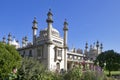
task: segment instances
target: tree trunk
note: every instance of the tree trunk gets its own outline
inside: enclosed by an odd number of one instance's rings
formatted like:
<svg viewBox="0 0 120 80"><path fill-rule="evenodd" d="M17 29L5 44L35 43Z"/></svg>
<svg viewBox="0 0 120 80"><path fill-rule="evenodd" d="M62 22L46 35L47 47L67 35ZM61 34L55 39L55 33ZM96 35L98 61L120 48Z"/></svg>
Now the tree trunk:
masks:
<svg viewBox="0 0 120 80"><path fill-rule="evenodd" d="M111 75L111 71L109 69L109 78Z"/></svg>

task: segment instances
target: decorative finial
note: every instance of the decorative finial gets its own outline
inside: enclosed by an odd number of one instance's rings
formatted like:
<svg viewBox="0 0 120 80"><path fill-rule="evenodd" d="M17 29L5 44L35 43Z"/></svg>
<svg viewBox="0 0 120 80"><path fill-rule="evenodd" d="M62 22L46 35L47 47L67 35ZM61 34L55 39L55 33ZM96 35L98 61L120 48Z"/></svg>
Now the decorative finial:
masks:
<svg viewBox="0 0 120 80"><path fill-rule="evenodd" d="M36 17L34 17L34 19L32 23L33 23L32 29L38 29L37 25L38 23L36 19Z"/></svg>
<svg viewBox="0 0 120 80"><path fill-rule="evenodd" d="M46 21L48 23L53 23L53 19L52 18L53 15L50 8L47 14L48 17Z"/></svg>
<svg viewBox="0 0 120 80"><path fill-rule="evenodd" d="M9 38L11 35L11 33L9 33L8 36Z"/></svg>
<svg viewBox="0 0 120 80"><path fill-rule="evenodd" d="M7 38L5 37L4 35L3 40Z"/></svg>
<svg viewBox="0 0 120 80"><path fill-rule="evenodd" d="M36 20L36 17L34 17L34 20Z"/></svg>
<svg viewBox="0 0 120 80"><path fill-rule="evenodd" d="M65 19L64 24L64 25L68 25L67 20L68 19Z"/></svg>
<svg viewBox="0 0 120 80"><path fill-rule="evenodd" d="M37 21L35 16L34 19L32 23L35 24L37 24Z"/></svg>
<svg viewBox="0 0 120 80"><path fill-rule="evenodd" d="M6 37L4 35L3 39L3 43L6 43Z"/></svg>
<svg viewBox="0 0 120 80"><path fill-rule="evenodd" d="M97 44L99 44L99 41L97 39Z"/></svg>
<svg viewBox="0 0 120 80"><path fill-rule="evenodd" d="M50 7L49 12L51 12L51 8Z"/></svg>
<svg viewBox="0 0 120 80"><path fill-rule="evenodd" d="M17 43L20 43L18 42L20 41L16 40Z"/></svg>
<svg viewBox="0 0 120 80"><path fill-rule="evenodd" d="M99 41L97 40L96 45L97 49L99 46Z"/></svg>
<svg viewBox="0 0 120 80"><path fill-rule="evenodd" d="M67 28L68 24L66 18L64 22L64 26L63 30L66 30L64 31L68 30L68 26Z"/></svg>
<svg viewBox="0 0 120 80"><path fill-rule="evenodd" d="M88 49L88 44L86 40L86 44L85 49Z"/></svg>
<svg viewBox="0 0 120 80"><path fill-rule="evenodd" d="M28 39L26 35L24 39L26 40L24 41L28 41Z"/></svg>
<svg viewBox="0 0 120 80"><path fill-rule="evenodd" d="M100 47L100 49L103 49L103 44L101 42Z"/></svg>
<svg viewBox="0 0 120 80"><path fill-rule="evenodd" d="M47 15L50 16L50 15L53 16L50 8Z"/></svg>

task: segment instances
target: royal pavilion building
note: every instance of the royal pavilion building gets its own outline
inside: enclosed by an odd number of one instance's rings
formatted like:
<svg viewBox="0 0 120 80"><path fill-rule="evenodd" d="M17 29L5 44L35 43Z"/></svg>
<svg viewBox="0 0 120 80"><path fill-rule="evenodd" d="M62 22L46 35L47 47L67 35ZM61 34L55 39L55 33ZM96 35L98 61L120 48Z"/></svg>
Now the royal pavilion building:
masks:
<svg viewBox="0 0 120 80"><path fill-rule="evenodd" d="M81 66L82 68L83 64L85 68L85 66L89 66L89 68L92 68L93 66L93 60L95 60L99 53L100 54L102 51L102 43L101 45L98 41L92 45L91 44L89 49L87 41L85 45L85 50L80 49L76 49L74 48L70 50L68 44L68 30L69 32L68 24L66 20L64 22L63 29L64 37L62 38L59 31L52 26L53 22L54 22L52 17L54 17L50 9L48 13L47 12L47 17L46 21L47 23L47 27L39 32L39 36L37 33L38 29L37 23L38 25L36 18L34 18L32 28L33 34L32 32L33 38L32 42L28 42L28 38L26 37L22 38L22 46L20 46L20 43L14 39L12 39L12 36L10 32L8 35L8 42L6 42L6 38L4 36L2 42L10 45L14 45L19 52L21 56L26 57L24 56L33 57L39 60L42 64L46 66L48 70L54 71L58 70L58 71L62 70L60 69L69 70L76 66Z"/></svg>

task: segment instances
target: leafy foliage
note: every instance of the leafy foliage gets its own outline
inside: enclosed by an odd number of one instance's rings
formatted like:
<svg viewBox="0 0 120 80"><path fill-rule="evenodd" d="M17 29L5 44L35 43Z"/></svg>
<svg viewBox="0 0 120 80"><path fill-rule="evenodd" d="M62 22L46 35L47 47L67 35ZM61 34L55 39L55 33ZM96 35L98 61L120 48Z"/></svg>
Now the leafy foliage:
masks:
<svg viewBox="0 0 120 80"><path fill-rule="evenodd" d="M79 67L75 67L69 71L65 73L64 73L61 75L60 73L56 73L46 70L46 68L37 60L33 58L31 58L25 57L24 59L23 57L22 65L20 69L19 70L19 74L21 78L18 80L108 80L106 79L110 80L104 75L105 74L101 72L103 71L85 71L83 72ZM113 80L112 78L111 80Z"/></svg>
<svg viewBox="0 0 120 80"><path fill-rule="evenodd" d="M0 43L0 78L5 78L8 74L9 73L11 72L13 67L16 66L18 69L20 67L21 63L21 57L17 51L16 50L14 46L11 46L6 44Z"/></svg>
<svg viewBox="0 0 120 80"><path fill-rule="evenodd" d="M47 70L39 61L31 57L27 58L29 57L24 57L23 59L21 68L18 70L18 75L19 73L20 80L61 80L62 76L61 78L59 74L56 74Z"/></svg>
<svg viewBox="0 0 120 80"><path fill-rule="evenodd" d="M120 54L117 53L112 50L109 50L104 52L99 55L98 56L95 62L98 62L100 67L103 68L105 65L106 70L110 71L109 72L109 77L111 74L110 72L112 71L116 71L120 69Z"/></svg>
<svg viewBox="0 0 120 80"><path fill-rule="evenodd" d="M81 69L78 67L73 68L72 70L68 71L69 72L65 74L64 79L67 80L80 80L82 73Z"/></svg>
<svg viewBox="0 0 120 80"><path fill-rule="evenodd" d="M44 72L44 68L36 59L29 57L31 58L25 57L22 59L22 65L20 69L19 68L18 73L19 75L21 80L35 80L39 78L41 73Z"/></svg>

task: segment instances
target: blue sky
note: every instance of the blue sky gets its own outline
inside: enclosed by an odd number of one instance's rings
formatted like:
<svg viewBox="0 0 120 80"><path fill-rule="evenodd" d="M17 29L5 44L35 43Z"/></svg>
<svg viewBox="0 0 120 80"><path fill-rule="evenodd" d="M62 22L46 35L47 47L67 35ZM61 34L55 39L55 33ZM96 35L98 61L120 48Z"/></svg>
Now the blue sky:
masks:
<svg viewBox="0 0 120 80"><path fill-rule="evenodd" d="M9 33L10 31L13 36L14 36L21 42L22 37L27 36L28 36L29 41L32 41L32 23L34 16L36 16L38 23L39 30L38 28L38 35L40 30L45 28L47 27L46 20L47 16L46 15L50 7L52 9L53 17L54 21L53 26L60 31L62 37L63 35L63 23L65 18L66 18L69 24L68 40L68 44L71 49L72 45L77 48L82 48L83 50L86 42L87 41L89 45L92 44L98 40L103 43L104 50L107 50L114 49L115 51L120 53L120 0L1 0L0 3L0 40L2 40L2 37L5 35L7 39L8 32Z"/></svg>

